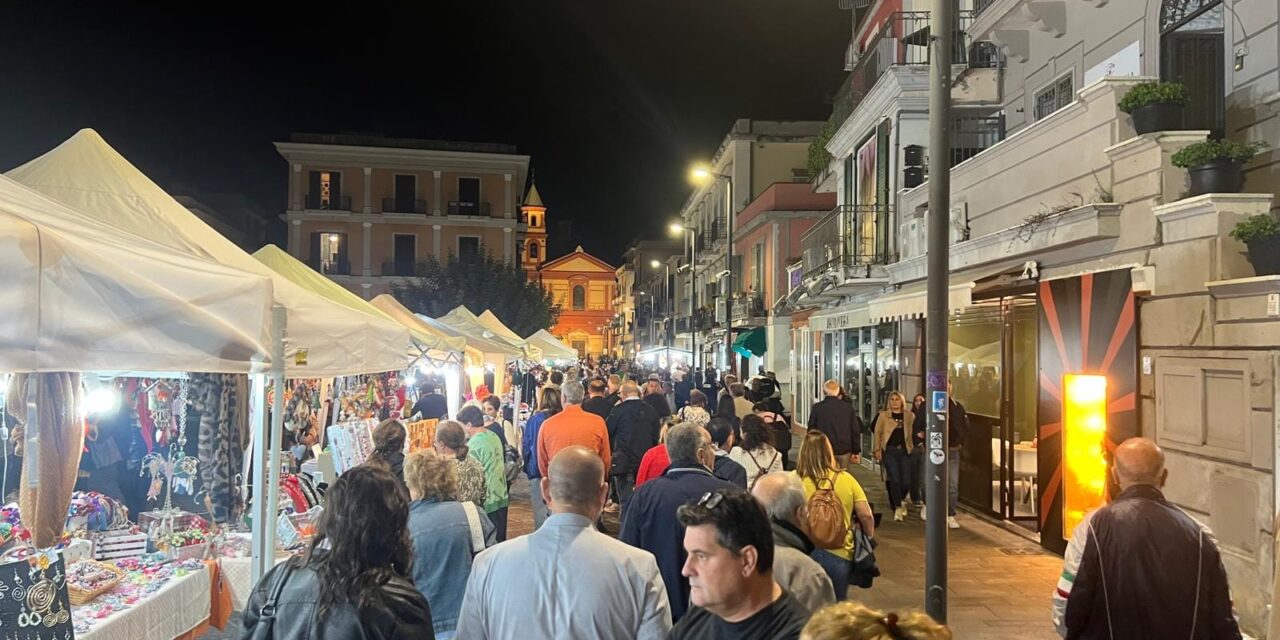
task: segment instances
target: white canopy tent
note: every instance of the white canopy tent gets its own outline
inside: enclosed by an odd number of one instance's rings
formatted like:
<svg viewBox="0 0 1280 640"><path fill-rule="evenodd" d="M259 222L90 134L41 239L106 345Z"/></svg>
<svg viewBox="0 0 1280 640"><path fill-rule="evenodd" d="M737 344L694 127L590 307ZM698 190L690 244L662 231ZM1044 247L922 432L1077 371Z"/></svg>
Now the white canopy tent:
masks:
<svg viewBox="0 0 1280 640"><path fill-rule="evenodd" d="M543 358L550 360L576 360L579 356L577 351L544 329L541 329L527 338L527 342L541 349Z"/></svg>
<svg viewBox="0 0 1280 640"><path fill-rule="evenodd" d="M524 351L486 330L478 329L472 325L446 322L442 319L435 319L417 313L418 318L425 324L448 335L465 338L468 346L480 352L482 364L468 366L466 370L471 388L476 389L483 381L484 367L492 367L494 372L494 381L495 387L501 388L507 363L520 358Z"/></svg>
<svg viewBox="0 0 1280 640"><path fill-rule="evenodd" d="M484 326L505 339L518 344L525 342L525 339L521 337L509 328L489 310L485 310L478 316L476 316L476 320Z"/></svg>
<svg viewBox="0 0 1280 640"><path fill-rule="evenodd" d="M108 226L9 179L0 176L0 268L6 274L0 292L0 370L13 372L106 371L247 373L265 371L269 357L269 323L272 287L269 279L187 255Z"/></svg>
<svg viewBox="0 0 1280 640"><path fill-rule="evenodd" d="M177 251L272 279L274 302L271 312L271 375L274 388L270 427L263 411L267 397L264 379L256 377L250 405L259 412L250 419L266 431L255 431L253 459L267 463L252 470L255 487L266 487L254 504L255 528L253 546L253 579L262 577L274 556L274 506L278 500L281 453L278 446L267 447L266 442L283 442L284 378L321 378L405 369L411 343L408 329L399 323L352 310L296 285L253 258L195 216L108 145L93 129L83 129L53 150L7 173L12 178L83 212L81 218L94 219L107 226L125 230Z"/></svg>
<svg viewBox="0 0 1280 640"><path fill-rule="evenodd" d="M509 330L497 320L496 316L489 315L501 327L502 331L495 330L464 306L460 305L438 320L464 332L507 344L517 349L520 356L526 359L535 360L539 359L541 355L539 350L526 344L524 340Z"/></svg>
<svg viewBox="0 0 1280 640"><path fill-rule="evenodd" d="M287 316L285 371L288 378L319 378L399 370L407 365L406 353L411 343L408 329L388 318L378 318L350 309L295 284L240 249L181 205L106 143L94 130L85 128L53 150L7 173L9 177L83 212L81 218L94 218L109 226L136 234L182 252L273 279L276 303L283 307Z"/></svg>

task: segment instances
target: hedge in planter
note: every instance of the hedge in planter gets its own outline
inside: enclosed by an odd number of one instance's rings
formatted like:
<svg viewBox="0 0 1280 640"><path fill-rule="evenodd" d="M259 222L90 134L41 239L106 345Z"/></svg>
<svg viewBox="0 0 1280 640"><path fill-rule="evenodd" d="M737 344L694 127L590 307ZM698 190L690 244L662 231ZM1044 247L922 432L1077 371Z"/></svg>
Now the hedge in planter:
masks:
<svg viewBox="0 0 1280 640"><path fill-rule="evenodd" d="M1257 214L1240 222L1230 231L1230 236L1246 245L1248 249L1247 256L1257 275L1280 275L1280 223L1272 214Z"/></svg>
<svg viewBox="0 0 1280 640"><path fill-rule="evenodd" d="M1190 196L1196 196L1208 193L1239 193L1243 188L1243 165L1253 159L1257 152L1265 147L1265 143L1259 142L1247 144L1229 140L1209 140L1204 142L1191 144L1175 153L1171 158L1171 162L1178 167L1188 169L1191 184Z"/></svg>
<svg viewBox="0 0 1280 640"><path fill-rule="evenodd" d="M1177 130L1182 127L1183 111L1188 99L1185 85L1175 82L1145 82L1134 85L1117 103L1120 110L1132 116L1135 130L1138 134Z"/></svg>

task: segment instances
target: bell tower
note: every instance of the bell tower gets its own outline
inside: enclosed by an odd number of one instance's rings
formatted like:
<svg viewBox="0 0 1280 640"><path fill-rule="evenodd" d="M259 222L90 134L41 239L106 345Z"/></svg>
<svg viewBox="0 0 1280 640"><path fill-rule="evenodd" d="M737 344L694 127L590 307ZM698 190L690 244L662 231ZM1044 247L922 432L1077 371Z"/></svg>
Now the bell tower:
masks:
<svg viewBox="0 0 1280 640"><path fill-rule="evenodd" d="M521 265L529 280L536 281L540 267L546 260L547 243L546 208L535 185L532 183L521 208L521 217L527 226L520 254L521 258Z"/></svg>

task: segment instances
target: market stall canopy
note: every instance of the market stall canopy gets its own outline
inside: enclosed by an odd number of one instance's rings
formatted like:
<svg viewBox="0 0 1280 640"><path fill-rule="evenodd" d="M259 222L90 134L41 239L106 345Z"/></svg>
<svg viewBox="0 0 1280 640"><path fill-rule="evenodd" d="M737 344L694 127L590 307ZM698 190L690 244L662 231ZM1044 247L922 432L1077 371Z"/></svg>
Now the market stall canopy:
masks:
<svg viewBox="0 0 1280 640"><path fill-rule="evenodd" d="M767 345L766 333L764 327L756 327L740 334L734 342L732 346L733 350L744 357L749 357L754 356L758 357L762 356L766 353Z"/></svg>
<svg viewBox="0 0 1280 640"><path fill-rule="evenodd" d="M518 343L526 341L509 328L489 310L486 310L476 317L478 321L492 331L508 340Z"/></svg>
<svg viewBox="0 0 1280 640"><path fill-rule="evenodd" d="M579 357L578 352L570 346L561 341L544 329L540 329L539 331L529 336L527 342L541 349L544 359L562 359L573 360Z"/></svg>
<svg viewBox="0 0 1280 640"><path fill-rule="evenodd" d="M248 373L267 369L272 284L269 279L188 255L110 227L7 178L0 177L0 267L5 275L0 296L0 370L16 372L89 371Z"/></svg>
<svg viewBox="0 0 1280 640"><path fill-rule="evenodd" d="M475 335L490 340L508 345L515 349L518 357L531 360L538 360L542 357L540 350L536 347L531 347L517 336L513 339L502 336L485 325L477 316L464 306L460 305L438 320L468 334Z"/></svg>
<svg viewBox="0 0 1280 640"><path fill-rule="evenodd" d="M388 318L378 318L356 311L300 287L253 258L181 205L106 143L95 131L85 128L49 152L7 173L11 178L81 211L80 219L95 219L108 226L127 231L178 251L272 279L275 302L286 309L286 377L313 378L399 370L408 365L406 354L411 344L408 329Z"/></svg>
<svg viewBox="0 0 1280 640"><path fill-rule="evenodd" d="M495 336L486 337L480 332L463 328L447 322L420 314L415 314L418 319L428 326L448 336L460 337L466 340L467 346L487 355L497 355L511 359L519 358L522 353L521 349L499 339Z"/></svg>
<svg viewBox="0 0 1280 640"><path fill-rule="evenodd" d="M468 345L465 337L451 335L442 330L430 325L403 305L390 294L380 294L368 303L383 313L410 328L414 335L424 334L433 337L443 345L447 345L449 350L461 353L474 362L480 362L482 353L477 349Z"/></svg>
<svg viewBox="0 0 1280 640"><path fill-rule="evenodd" d="M301 287L353 310L379 318L400 322L397 318L388 314L274 245L269 244L252 254L254 258ZM444 337L421 329L413 325L405 325L409 330L414 343L410 353L411 360L425 357L438 362L444 362L450 359L459 360L465 346L465 340Z"/></svg>

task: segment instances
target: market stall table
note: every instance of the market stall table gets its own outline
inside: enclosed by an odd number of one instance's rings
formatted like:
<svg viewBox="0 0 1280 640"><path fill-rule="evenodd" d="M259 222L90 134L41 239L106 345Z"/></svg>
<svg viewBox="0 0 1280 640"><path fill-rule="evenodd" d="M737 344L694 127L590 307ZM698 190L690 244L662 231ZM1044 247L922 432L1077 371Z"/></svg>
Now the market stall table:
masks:
<svg viewBox="0 0 1280 640"><path fill-rule="evenodd" d="M211 612L211 587L209 570L201 567L183 575L175 575L155 592L141 598L128 608L114 611L102 618L94 618L93 613L101 603L97 600L72 608L72 620L77 624L76 636L77 640L125 640L183 638L194 637L193 632L203 632ZM88 630L81 630L82 621L92 621ZM111 596L109 592L98 600Z"/></svg>
<svg viewBox="0 0 1280 640"><path fill-rule="evenodd" d="M254 586L251 574L251 557L238 557L236 558L222 558L218 560L222 571L223 579L230 592L232 607L233 611L243 611L248 598L252 592ZM279 553L276 558L275 565L290 559L290 554Z"/></svg>

